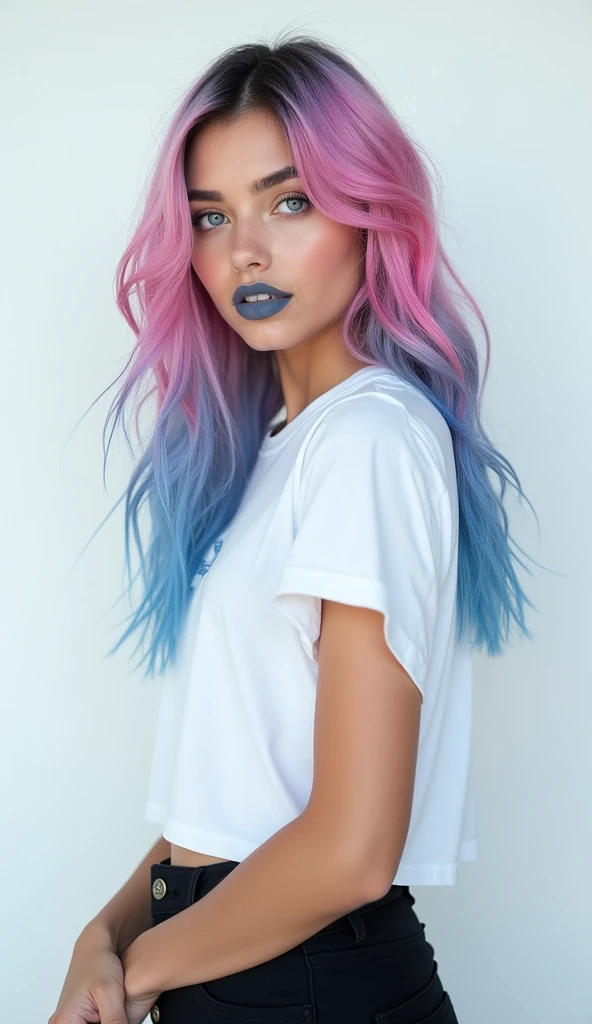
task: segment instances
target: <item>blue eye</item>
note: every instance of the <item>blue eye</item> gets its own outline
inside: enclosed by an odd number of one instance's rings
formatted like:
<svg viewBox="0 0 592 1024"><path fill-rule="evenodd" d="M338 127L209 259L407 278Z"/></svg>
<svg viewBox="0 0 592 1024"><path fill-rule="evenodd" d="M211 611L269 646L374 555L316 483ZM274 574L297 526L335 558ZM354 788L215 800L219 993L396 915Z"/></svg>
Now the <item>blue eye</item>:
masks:
<svg viewBox="0 0 592 1024"><path fill-rule="evenodd" d="M203 217L210 216L224 216L217 211L212 210L210 211L205 211L193 214L191 219L193 226L197 227L203 231L208 229L201 227L200 222ZM210 224L210 228L220 226L217 224L214 225Z"/></svg>
<svg viewBox="0 0 592 1024"><path fill-rule="evenodd" d="M310 201L303 193L290 193L280 198L277 202L276 207L290 200L297 200L307 204L304 209L293 211L289 214L283 213L279 215L290 219L305 213L313 206ZM225 215L215 210L195 211L191 217L191 223L199 231L207 233L222 225L219 224L210 224L209 227L203 227L200 223L204 217L215 216L225 217Z"/></svg>
<svg viewBox="0 0 592 1024"><path fill-rule="evenodd" d="M291 200L295 200L306 203L309 209L312 205L306 196L301 194L295 193L286 196L279 200L277 206L281 205L281 203L290 201ZM306 212L306 209L301 209L295 211L293 210L291 215L282 214L282 216L296 216L302 213Z"/></svg>

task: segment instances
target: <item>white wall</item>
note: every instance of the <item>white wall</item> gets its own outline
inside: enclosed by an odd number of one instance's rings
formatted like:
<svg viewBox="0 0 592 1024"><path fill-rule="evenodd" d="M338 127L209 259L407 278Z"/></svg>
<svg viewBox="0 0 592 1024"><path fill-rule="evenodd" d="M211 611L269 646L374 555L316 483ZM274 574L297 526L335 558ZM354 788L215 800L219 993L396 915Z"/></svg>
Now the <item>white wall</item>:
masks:
<svg viewBox="0 0 592 1024"><path fill-rule="evenodd" d="M542 614L528 613L537 642L516 644L501 661L475 656L476 692L475 733L481 845L480 861L463 867L456 888L415 890L418 908L462 1024L581 1024L592 1021L589 996L592 843L590 814L592 683L590 669L590 484L590 227L590 5L580 0L498 0L484 3L325 2L322 12L255 0L220 4L24 0L4 3L0 15L3 335L2 610L2 927L0 937L3 1016L13 1024L46 1020L53 1011L78 931L133 870L157 834L142 818L159 687L128 672L127 655L102 661L123 609L108 613L122 584L122 515L119 509L69 576L75 557L122 490L130 464L120 440L109 465L108 494L103 491L101 429L113 389L69 436L83 412L120 371L133 338L114 308L111 276L126 239L155 139L187 84L225 47L289 26L321 34L348 48L436 159L444 177L449 253L487 315L493 342L492 370L486 394L487 420L501 450L511 459L539 516L540 534L528 506L514 516L513 535L528 553L560 575L539 571L521 579Z"/></svg>

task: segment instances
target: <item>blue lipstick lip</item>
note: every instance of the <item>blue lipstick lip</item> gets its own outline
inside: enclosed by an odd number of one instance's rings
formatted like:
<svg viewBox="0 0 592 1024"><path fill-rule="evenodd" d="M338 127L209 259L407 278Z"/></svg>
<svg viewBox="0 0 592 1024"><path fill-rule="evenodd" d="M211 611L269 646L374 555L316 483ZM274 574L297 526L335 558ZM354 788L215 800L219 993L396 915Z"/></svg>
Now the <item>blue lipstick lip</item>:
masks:
<svg viewBox="0 0 592 1024"><path fill-rule="evenodd" d="M242 301L244 297L263 293L274 295L280 298L291 297L291 293L286 292L265 282L257 281L249 284L238 286L233 293L232 300L233 304L237 305Z"/></svg>
<svg viewBox="0 0 592 1024"><path fill-rule="evenodd" d="M292 297L290 294L279 299L271 300L264 300L253 302L238 302L235 307L237 312L245 319L250 320L260 320L271 316L285 307Z"/></svg>

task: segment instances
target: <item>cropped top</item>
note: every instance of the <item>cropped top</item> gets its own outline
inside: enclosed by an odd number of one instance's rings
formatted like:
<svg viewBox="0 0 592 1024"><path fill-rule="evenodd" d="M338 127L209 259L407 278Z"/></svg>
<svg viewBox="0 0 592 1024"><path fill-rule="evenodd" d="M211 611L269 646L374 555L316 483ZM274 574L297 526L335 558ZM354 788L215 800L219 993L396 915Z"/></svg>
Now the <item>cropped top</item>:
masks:
<svg viewBox="0 0 592 1024"><path fill-rule="evenodd" d="M276 434L268 427L238 510L197 570L176 661L163 675L144 818L162 825L162 836L175 844L220 858L240 861L305 809L312 787L314 718L322 598L383 612L385 641L422 694L419 741L410 824L404 849L393 883L407 885L455 884L459 862L477 858L477 835L472 763L472 668L470 643L456 638L456 600L459 514L454 452L447 421L423 393L389 368L365 367L316 398Z"/></svg>

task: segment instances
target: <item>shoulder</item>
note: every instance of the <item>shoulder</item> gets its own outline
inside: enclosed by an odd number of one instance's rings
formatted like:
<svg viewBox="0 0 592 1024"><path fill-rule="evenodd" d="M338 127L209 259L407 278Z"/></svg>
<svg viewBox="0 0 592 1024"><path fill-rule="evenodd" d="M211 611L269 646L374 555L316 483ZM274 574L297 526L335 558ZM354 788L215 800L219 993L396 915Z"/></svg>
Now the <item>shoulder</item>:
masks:
<svg viewBox="0 0 592 1024"><path fill-rule="evenodd" d="M376 467L398 467L411 466L433 477L434 485L444 487L446 475L446 460L441 439L449 431L446 422L433 405L427 415L423 415L421 404L414 399L410 401L385 391L369 391L348 396L338 401L323 413L311 428L303 446L303 468L311 470L316 467L322 472L336 461L350 466L353 472L358 462L373 459ZM445 427L436 432L432 426L440 418ZM426 406L431 404L425 399Z"/></svg>

